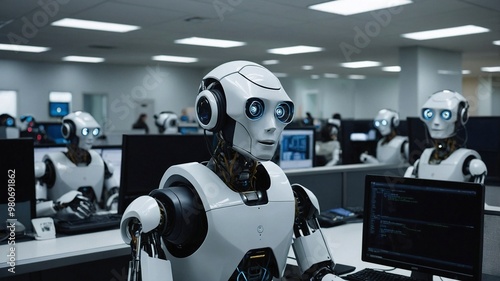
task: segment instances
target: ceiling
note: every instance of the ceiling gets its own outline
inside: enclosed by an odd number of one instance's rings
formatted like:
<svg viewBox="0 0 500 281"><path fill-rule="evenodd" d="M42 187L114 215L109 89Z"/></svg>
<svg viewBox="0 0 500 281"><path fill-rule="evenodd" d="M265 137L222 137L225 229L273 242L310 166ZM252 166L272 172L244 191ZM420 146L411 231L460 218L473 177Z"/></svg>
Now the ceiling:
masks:
<svg viewBox="0 0 500 281"><path fill-rule="evenodd" d="M160 64L208 69L227 61L242 59L260 63L264 60L277 59L281 63L267 66L271 71L297 76L330 73L338 74L393 75L397 74L384 72L378 67L359 69L348 69L338 66L344 61L373 60L382 62L384 66L398 65L399 48L409 46L422 46L462 52L463 68L471 71L471 76L491 75L480 71L481 66L500 66L500 46L493 45L491 41L500 40L500 0L415 0L412 4L401 6L393 10L383 10L376 13L365 13L349 16L336 15L307 9L310 5L325 2L324 0L94 0L77 1L67 0L44 0L34 1L0 0L0 43L14 43L51 47L50 51L39 53L27 53L0 51L0 59L59 62L63 56L74 55L104 57L107 64L146 65L159 64L150 59L155 55L169 55L199 57L199 62L188 64L160 62ZM125 33L116 33L50 26L52 22L66 17L138 25L141 29ZM403 33L465 25L475 24L490 29L488 33L422 41L411 40L401 37ZM224 49L174 44L174 40L193 36L234 40L248 42L245 46ZM294 45L307 45L325 48L323 52L283 56L266 53L267 49ZM312 70L301 69L304 64L313 66Z"/></svg>

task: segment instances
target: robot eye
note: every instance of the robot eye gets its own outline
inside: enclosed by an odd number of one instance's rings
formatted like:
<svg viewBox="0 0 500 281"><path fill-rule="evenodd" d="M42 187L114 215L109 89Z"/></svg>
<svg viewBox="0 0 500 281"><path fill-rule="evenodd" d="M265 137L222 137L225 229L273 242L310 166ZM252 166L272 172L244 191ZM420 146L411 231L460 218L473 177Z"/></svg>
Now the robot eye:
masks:
<svg viewBox="0 0 500 281"><path fill-rule="evenodd" d="M94 128L92 131L93 136L98 136L100 132L100 129L98 128Z"/></svg>
<svg viewBox="0 0 500 281"><path fill-rule="evenodd" d="M247 101L246 106L246 116L252 120L255 120L263 116L264 110L264 104L262 100L256 98L252 98Z"/></svg>
<svg viewBox="0 0 500 281"><path fill-rule="evenodd" d="M422 112L422 116L424 120L431 120L434 116L434 111L432 109L428 108L424 108Z"/></svg>
<svg viewBox="0 0 500 281"><path fill-rule="evenodd" d="M445 120L450 120L452 116L452 114L450 110L445 110L441 111L441 115L440 113L442 119Z"/></svg>
<svg viewBox="0 0 500 281"><path fill-rule="evenodd" d="M289 102L283 102L279 104L278 104L275 110L275 115L277 119L283 123L287 124L291 122L293 118L294 112L294 107L293 103Z"/></svg>
<svg viewBox="0 0 500 281"><path fill-rule="evenodd" d="M83 136L87 136L89 133L89 129L87 128L83 128L82 131L81 130Z"/></svg>
<svg viewBox="0 0 500 281"><path fill-rule="evenodd" d="M379 127L381 125L380 121L376 120L374 122L374 126L377 127Z"/></svg>
<svg viewBox="0 0 500 281"><path fill-rule="evenodd" d="M382 126L387 126L388 124L387 120L382 120L381 123Z"/></svg>

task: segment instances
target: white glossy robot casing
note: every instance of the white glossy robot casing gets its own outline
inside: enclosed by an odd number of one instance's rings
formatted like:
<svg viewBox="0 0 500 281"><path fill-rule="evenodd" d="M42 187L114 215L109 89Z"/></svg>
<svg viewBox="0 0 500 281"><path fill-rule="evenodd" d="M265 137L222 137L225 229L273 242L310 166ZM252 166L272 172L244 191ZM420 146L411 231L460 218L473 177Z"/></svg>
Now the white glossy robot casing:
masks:
<svg viewBox="0 0 500 281"><path fill-rule="evenodd" d="M374 120L374 125L380 133L382 136L386 136L390 134L394 128L398 126L399 124L399 114L396 112L391 110L385 109L381 109L378 113Z"/></svg>
<svg viewBox="0 0 500 281"><path fill-rule="evenodd" d="M62 118L63 123L62 130L63 136L68 139L72 137L72 133L78 140L78 145L81 149L88 150L92 147L95 140L99 135L101 131L100 125L97 122L89 113L81 111L77 111L69 114Z"/></svg>
<svg viewBox="0 0 500 281"><path fill-rule="evenodd" d="M443 139L451 137L455 135L457 128L456 129L457 121L462 123L460 124L465 124L467 120L467 110L468 104L466 100L463 96L456 92L448 90L444 90L431 95L422 107L420 118L427 126L430 136L434 139Z"/></svg>
<svg viewBox="0 0 500 281"><path fill-rule="evenodd" d="M160 113L155 115L154 114L155 121L155 125L159 128L160 132L160 133L167 134L177 134L178 132L178 118L176 114L172 112L168 111L164 111Z"/></svg>

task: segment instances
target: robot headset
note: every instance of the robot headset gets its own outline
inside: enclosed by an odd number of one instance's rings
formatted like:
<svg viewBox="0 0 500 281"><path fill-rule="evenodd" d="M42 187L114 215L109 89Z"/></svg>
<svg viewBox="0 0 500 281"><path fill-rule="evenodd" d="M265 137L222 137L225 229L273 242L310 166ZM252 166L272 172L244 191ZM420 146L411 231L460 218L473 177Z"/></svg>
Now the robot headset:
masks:
<svg viewBox="0 0 500 281"><path fill-rule="evenodd" d="M195 103L195 111L198 122L203 129L213 132L219 131L224 125L224 121L226 113L226 101L222 87L218 81L212 79L208 79L203 81Z"/></svg>
<svg viewBox="0 0 500 281"><path fill-rule="evenodd" d="M70 120L63 120L63 123L61 127L61 132L64 138L70 140L76 136L76 126L74 122Z"/></svg>

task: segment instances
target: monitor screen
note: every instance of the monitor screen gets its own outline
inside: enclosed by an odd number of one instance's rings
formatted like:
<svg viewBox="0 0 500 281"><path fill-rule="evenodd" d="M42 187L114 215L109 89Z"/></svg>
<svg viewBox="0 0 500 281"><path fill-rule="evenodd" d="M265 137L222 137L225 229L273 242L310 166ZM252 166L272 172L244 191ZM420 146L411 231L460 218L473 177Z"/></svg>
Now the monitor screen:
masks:
<svg viewBox="0 0 500 281"><path fill-rule="evenodd" d="M0 241L4 242L9 230L6 230L6 223L7 219L12 219L22 223L28 232L32 231L31 219L36 217L35 185L34 166L34 156L33 139L29 138L21 138L17 139L0 139L0 154L2 159L0 162L0 168L2 175L2 184L0 190ZM20 239L21 235L14 237Z"/></svg>
<svg viewBox="0 0 500 281"><path fill-rule="evenodd" d="M163 175L168 168L173 165L191 162L199 162L208 161L211 156L208 146L212 144L213 135L123 135L121 166L120 191L119 195L118 212L123 213L127 206L136 198L142 195L147 195L151 190L159 188L159 184Z"/></svg>
<svg viewBox="0 0 500 281"><path fill-rule="evenodd" d="M47 143L64 144L68 143L68 140L63 137L61 128L63 123L59 122L41 122L37 124L39 125L40 129L44 131L46 135L46 139L42 142Z"/></svg>
<svg viewBox="0 0 500 281"><path fill-rule="evenodd" d="M49 102L49 116L54 117L63 117L69 114L70 110L70 104L66 102Z"/></svg>
<svg viewBox="0 0 500 281"><path fill-rule="evenodd" d="M362 261L411 270L414 277L427 278L433 275L463 280L481 280L483 244L483 229L484 185L475 183L444 181L435 180L369 175L365 177L365 187L362 248Z"/></svg>
<svg viewBox="0 0 500 281"><path fill-rule="evenodd" d="M291 169L310 168L314 167L315 151L314 147L315 143L315 129L311 127L312 128L285 128L281 134L279 146L279 166L283 169Z"/></svg>

